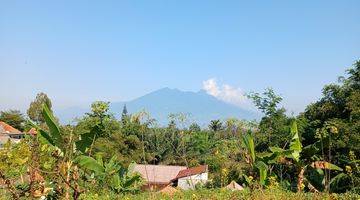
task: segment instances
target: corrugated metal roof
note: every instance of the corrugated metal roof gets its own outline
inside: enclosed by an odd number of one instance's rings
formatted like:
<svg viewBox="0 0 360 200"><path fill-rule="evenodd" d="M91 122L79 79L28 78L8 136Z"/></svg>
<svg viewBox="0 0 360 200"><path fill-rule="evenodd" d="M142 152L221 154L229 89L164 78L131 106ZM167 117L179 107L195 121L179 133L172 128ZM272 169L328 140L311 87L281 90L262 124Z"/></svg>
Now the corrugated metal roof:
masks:
<svg viewBox="0 0 360 200"><path fill-rule="evenodd" d="M178 175L180 171L186 169L186 167L184 166L176 166L156 165L136 165L134 169L134 171L135 171L141 174L144 179L149 183L158 184L165 184L170 183L172 179L173 179Z"/></svg>
<svg viewBox="0 0 360 200"><path fill-rule="evenodd" d="M185 169L179 172L177 176L173 179L175 180L185 177L192 176L194 175L203 173L207 172L207 167L208 169L207 165L203 165L199 166L191 168Z"/></svg>

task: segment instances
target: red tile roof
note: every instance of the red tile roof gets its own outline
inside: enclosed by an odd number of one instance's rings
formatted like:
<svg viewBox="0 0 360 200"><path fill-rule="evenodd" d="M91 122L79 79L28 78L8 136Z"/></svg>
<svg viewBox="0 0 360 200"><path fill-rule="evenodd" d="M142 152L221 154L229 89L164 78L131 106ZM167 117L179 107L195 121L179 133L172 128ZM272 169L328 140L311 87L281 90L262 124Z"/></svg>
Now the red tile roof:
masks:
<svg viewBox="0 0 360 200"><path fill-rule="evenodd" d="M190 168L183 170L180 171L177 176L172 180L176 180L184 177L192 176L198 174L204 173L207 172L208 168L208 166L206 165L201 165L201 166Z"/></svg>
<svg viewBox="0 0 360 200"><path fill-rule="evenodd" d="M17 129L11 126L4 122L0 121L0 131L5 131L1 133L12 134L22 134L20 133L22 132Z"/></svg>

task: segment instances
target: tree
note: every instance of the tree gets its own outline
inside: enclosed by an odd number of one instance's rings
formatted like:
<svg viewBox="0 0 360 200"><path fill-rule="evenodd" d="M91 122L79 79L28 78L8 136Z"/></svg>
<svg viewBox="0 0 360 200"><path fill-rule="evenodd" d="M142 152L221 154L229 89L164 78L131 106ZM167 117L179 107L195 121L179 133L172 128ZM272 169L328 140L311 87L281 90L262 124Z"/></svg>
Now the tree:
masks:
<svg viewBox="0 0 360 200"><path fill-rule="evenodd" d="M304 124L304 131L305 144L311 144L320 138L321 139L328 138L318 149L322 150L316 155L329 162L334 162L342 168L351 167L357 168L350 154L360 155L360 137L359 133L360 127L360 61L356 61L352 67L347 72L347 76L339 78L339 84L331 84L324 87L322 97L316 102L309 105L301 116L307 123ZM341 191L345 192L346 190L360 188L360 170L351 173L352 184L341 188ZM326 179L329 183L330 178L337 175L328 173ZM307 160L309 156L303 157Z"/></svg>
<svg viewBox="0 0 360 200"><path fill-rule="evenodd" d="M193 123L189 126L189 130L192 132L200 132L201 131L201 127L196 123L195 122Z"/></svg>
<svg viewBox="0 0 360 200"><path fill-rule="evenodd" d="M259 130L260 134L256 138L258 143L257 144L256 149L260 151L264 151L271 146L275 146L282 147L287 144L291 136L289 135L290 123L291 120L285 115L286 110L283 108L279 108L279 104L282 100L281 96L276 94L272 88L267 88L262 94L256 93L252 93L247 96L252 100L256 107L263 112L265 116L261 120L259 124Z"/></svg>
<svg viewBox="0 0 360 200"><path fill-rule="evenodd" d="M126 105L126 103L123 108L121 119L122 125L126 125L126 124L130 119L129 115L128 117L128 113Z"/></svg>
<svg viewBox="0 0 360 200"><path fill-rule="evenodd" d="M261 95L258 93L251 93L248 95L248 98L252 99L255 106L259 108L266 116L270 116L276 113L278 109L278 104L282 101L282 97L276 94L272 88L267 88Z"/></svg>
<svg viewBox="0 0 360 200"><path fill-rule="evenodd" d="M24 130L24 127L25 119L22 113L18 110L9 110L5 111L1 111L0 114L0 121L2 121L19 130L22 131Z"/></svg>
<svg viewBox="0 0 360 200"><path fill-rule="evenodd" d="M45 103L52 113L51 109L52 107L52 105L51 101L49 98L45 93L41 92L42 93L38 93L34 101L30 103L29 109L27 110L27 114L30 119L35 122L39 124L43 124L45 121L42 115L42 108Z"/></svg>
<svg viewBox="0 0 360 200"><path fill-rule="evenodd" d="M90 113L86 113L84 117L78 120L78 124L76 126L74 130L74 132L80 135L86 133L87 133L96 127L97 127L98 131L97 132L98 137L110 136L112 134L120 129L120 124L110 112L109 114L109 102L97 101L91 104L91 111Z"/></svg>
<svg viewBox="0 0 360 200"><path fill-rule="evenodd" d="M90 117L97 118L101 121L106 118L109 117L110 117L109 110L109 106L110 102L99 101L95 101L95 102L91 104L91 113L85 113Z"/></svg>
<svg viewBox="0 0 360 200"><path fill-rule="evenodd" d="M209 125L209 129L215 132L216 132L222 129L223 127L222 122L219 120L211 120Z"/></svg>

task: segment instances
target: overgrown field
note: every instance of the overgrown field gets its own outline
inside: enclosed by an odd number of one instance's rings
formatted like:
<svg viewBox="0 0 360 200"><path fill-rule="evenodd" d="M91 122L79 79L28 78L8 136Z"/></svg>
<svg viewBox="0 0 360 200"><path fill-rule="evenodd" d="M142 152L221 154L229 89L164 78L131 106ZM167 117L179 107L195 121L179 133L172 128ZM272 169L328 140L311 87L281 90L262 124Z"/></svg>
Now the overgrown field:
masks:
<svg viewBox="0 0 360 200"><path fill-rule="evenodd" d="M224 189L201 189L203 190L189 191L179 191L172 195L155 192L143 192L145 193L123 195L110 192L102 192L96 193L94 192L82 194L80 198L82 200L114 200L118 199L127 200L239 200L243 199L260 200L285 200L289 199L296 200L360 200L360 195L353 193L334 194L322 193L296 193L284 190L277 189L257 190L251 191L247 189L240 191L232 191ZM6 200L11 199L11 195L5 190L0 190L0 200ZM20 199L27 199L30 197L23 197Z"/></svg>
<svg viewBox="0 0 360 200"><path fill-rule="evenodd" d="M190 191L178 192L173 195L170 195L158 193L143 193L136 195L116 196L112 196L104 194L101 195L97 194L90 194L83 197L83 199L92 199L96 200L109 199L107 200L114 199L141 200L148 199L164 199L169 200L173 199L184 200L190 199L195 200L201 200L205 199L214 200L242 199L261 200L285 200L289 199L296 200L321 200L325 199L338 200L359 200L360 196L352 193L337 194L317 193L295 193L287 191L281 190L256 190L252 191L248 190L240 191L232 191L221 189L215 189L213 190L206 190Z"/></svg>

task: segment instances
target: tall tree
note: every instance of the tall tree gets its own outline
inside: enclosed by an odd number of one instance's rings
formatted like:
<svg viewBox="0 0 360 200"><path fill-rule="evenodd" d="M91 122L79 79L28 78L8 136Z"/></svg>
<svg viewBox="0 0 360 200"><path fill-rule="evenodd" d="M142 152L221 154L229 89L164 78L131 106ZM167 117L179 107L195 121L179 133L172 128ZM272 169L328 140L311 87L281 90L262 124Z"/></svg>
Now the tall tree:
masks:
<svg viewBox="0 0 360 200"><path fill-rule="evenodd" d="M215 132L216 132L222 129L223 127L222 122L219 120L211 120L210 124L209 125L209 129Z"/></svg>
<svg viewBox="0 0 360 200"><path fill-rule="evenodd" d="M127 108L125 103L124 105L121 118L122 125L126 125L126 124L129 120L129 118Z"/></svg>
<svg viewBox="0 0 360 200"><path fill-rule="evenodd" d="M276 114L276 113L278 109L278 104L282 101L282 97L276 94L272 88L267 88L262 94L256 93L250 93L248 96L248 98L252 99L254 104L259 109L267 116L273 115Z"/></svg>
<svg viewBox="0 0 360 200"><path fill-rule="evenodd" d="M46 104L50 110L51 112L52 104L50 99L45 93L41 92L42 93L38 93L34 101L30 103L29 109L27 110L27 114L30 119L35 122L39 124L41 124L45 122L45 121L42 114L42 109L44 104Z"/></svg>
<svg viewBox="0 0 360 200"><path fill-rule="evenodd" d="M110 117L112 115L110 114L109 113L109 106L110 102L98 101L97 101L91 104L91 113L86 113L89 117L98 118L100 121L101 122L106 118Z"/></svg>
<svg viewBox="0 0 360 200"><path fill-rule="evenodd" d="M260 134L256 140L258 142L257 146L257 150L262 151L266 151L270 146L274 146L283 147L292 136L287 133L289 133L290 123L291 120L285 115L286 110L284 108L280 108L279 104L282 100L281 96L276 94L272 88L267 88L262 94L256 93L252 93L247 96L254 101L253 102L258 109L262 111L265 116L262 118L259 124L259 130Z"/></svg>
<svg viewBox="0 0 360 200"><path fill-rule="evenodd" d="M1 111L0 114L0 121L2 121L21 131L23 131L24 127L25 119L22 113L18 110L8 110L6 111Z"/></svg>

